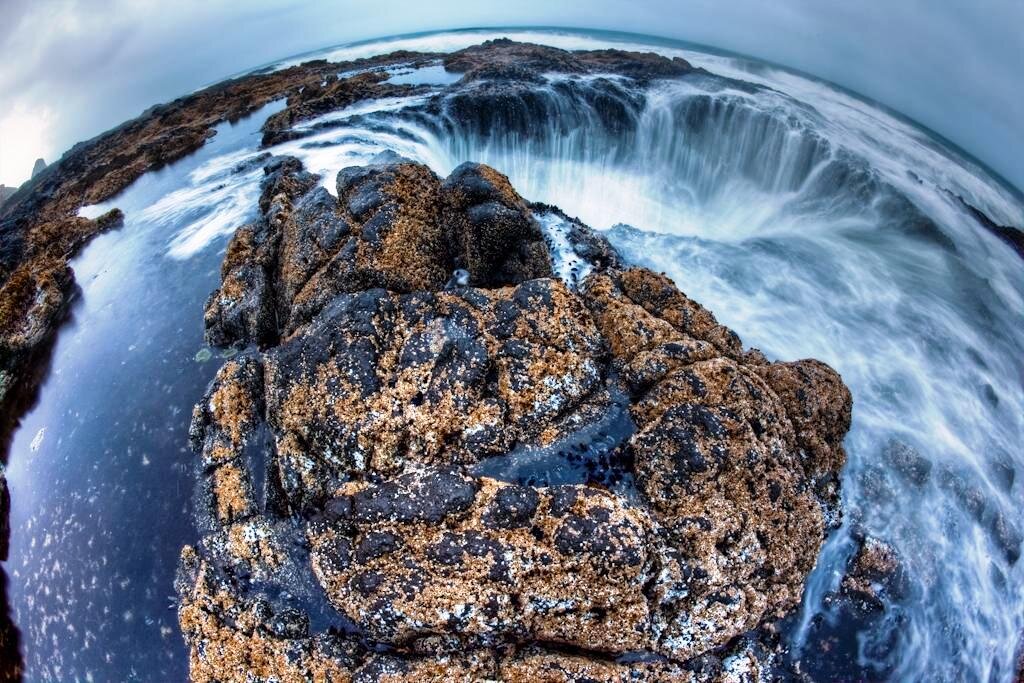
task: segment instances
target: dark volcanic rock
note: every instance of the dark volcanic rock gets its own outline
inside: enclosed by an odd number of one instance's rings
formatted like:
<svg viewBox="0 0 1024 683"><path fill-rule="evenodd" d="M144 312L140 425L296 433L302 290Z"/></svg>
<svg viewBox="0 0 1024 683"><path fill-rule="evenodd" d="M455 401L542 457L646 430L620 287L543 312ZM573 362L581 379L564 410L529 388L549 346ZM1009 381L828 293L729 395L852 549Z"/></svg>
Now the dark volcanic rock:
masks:
<svg viewBox="0 0 1024 683"><path fill-rule="evenodd" d="M549 490L538 489L538 506L525 525L512 529L489 528L482 518L500 495L513 486L490 479L468 479L430 472L403 476L378 486L350 482L338 492L349 499L348 512L332 523L312 525L313 566L332 603L352 620L363 622L373 639L400 645L428 635L449 634L464 641L505 637L515 640L554 641L613 653L656 648L656 628L643 587L655 581L662 570L650 553L656 548L653 526L645 513L609 493L581 486L574 507L560 518L548 512ZM347 554L348 546L362 547L383 530L402 543L389 545L386 552L363 558Z"/></svg>
<svg viewBox="0 0 1024 683"><path fill-rule="evenodd" d="M961 197L957 197L962 206L967 209L980 225L1000 238L1007 243L1024 259L1024 230L1016 227L1000 225L983 212L970 204Z"/></svg>
<svg viewBox="0 0 1024 683"><path fill-rule="evenodd" d="M424 166L401 160L343 169L336 178L338 200L321 187L309 192L318 179L299 169L297 159L278 159L267 166L260 203L264 215L256 224L239 229L227 250L222 288L211 296L206 309L207 338L214 345L255 342L266 346L313 320L339 293L383 288L393 292L440 291L458 268L469 271L468 285L490 287L513 284L552 274L541 231L527 206L502 175L483 165L464 164L443 181Z"/></svg>
<svg viewBox="0 0 1024 683"><path fill-rule="evenodd" d="M790 609L800 601L804 578L817 557L803 550L820 546L825 534L821 505L838 506L837 475L846 458L840 442L849 425L851 397L835 371L816 361L768 364L758 352L744 353L737 336L717 323L711 313L679 292L666 277L639 269L590 276L583 292L611 349L615 364L635 395L631 411L638 430L629 443L638 483L654 515L687 558L692 577L684 603L686 636L698 642L695 653L711 649L727 632L736 635L752 628L769 614Z"/></svg>
<svg viewBox="0 0 1024 683"><path fill-rule="evenodd" d="M378 289L356 294L342 294L301 331L267 356L267 417L275 432L283 485L310 497L331 483L369 472L392 473L415 463L470 463L509 450L516 443L550 443L565 432L566 412L594 413L607 401L601 371L601 341L591 321L563 285L550 279L494 291L470 289L432 294L393 295ZM331 452L329 461L305 464L304 452Z"/></svg>
<svg viewBox="0 0 1024 683"><path fill-rule="evenodd" d="M228 361L195 411L191 441L201 454L197 509L205 538L183 551L179 581L180 619L196 681L311 680L725 680L739 668L764 675L771 653L738 637L793 609L837 508L843 437L850 424L850 395L835 371L814 360L771 364L663 277L642 269L626 269L604 239L551 207L527 204L494 169L467 163L442 181L424 166L391 156L338 173L336 200L292 158L268 163L257 223L239 229L225 256L222 285L207 305L208 335L214 344L257 343L265 348ZM542 488L471 473L476 465L511 459L588 433L625 400L632 426L614 459L639 489L633 495L577 482ZM534 211L563 218L572 249L592 270L576 291L552 276L552 259Z"/></svg>
<svg viewBox="0 0 1024 683"><path fill-rule="evenodd" d="M543 73L576 74L615 74L639 80L648 80L658 78L675 78L695 71L689 63L678 57L671 59L651 53L640 53L611 49L587 51L568 51L552 47L512 41L508 39L496 39L455 52L445 57L444 66L447 71L466 74L465 80L483 79L534 80Z"/></svg>

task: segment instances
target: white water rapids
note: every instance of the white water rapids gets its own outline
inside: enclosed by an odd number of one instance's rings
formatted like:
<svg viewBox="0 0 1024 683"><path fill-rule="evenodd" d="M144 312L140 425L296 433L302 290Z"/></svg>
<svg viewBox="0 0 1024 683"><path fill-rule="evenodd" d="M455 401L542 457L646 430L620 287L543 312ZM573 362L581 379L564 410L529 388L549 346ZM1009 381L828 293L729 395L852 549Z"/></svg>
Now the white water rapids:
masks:
<svg viewBox="0 0 1024 683"><path fill-rule="evenodd" d="M464 161L485 162L504 172L527 199L551 203L605 233L628 260L669 274L684 292L713 310L718 319L773 359L819 358L839 370L854 395L853 427L847 439L849 461L843 477L844 524L829 540L808 583L803 608L788 634L795 657L820 658L814 635L829 626L851 638L858 666L869 675L898 679L1012 680L1015 650L1024 629L1024 563L1017 561L1024 518L1024 481L1024 263L1006 243L981 228L955 197L960 196L1000 224L1024 226L1024 202L984 170L920 128L834 87L778 68L659 42L585 33L492 31L446 33L376 42L307 55L339 60L402 49L449 51L499 36L571 48L620 47L681 56L715 74L638 86L621 78L555 78L497 119L454 116L452 100L432 110L427 96L372 102L304 124L312 135L265 150L237 147L179 172L173 184L133 220L173 227L165 253L179 263L225 244L226 236L252 216L262 171L257 163L239 172L239 165L264 151L298 156L332 193L336 171L390 150L428 164L442 176ZM846 630L824 598L838 587L855 527L892 544L903 558L909 589L866 628ZM892 453L910 448L931 464L927 480L913 481L893 463ZM419 79L443 91L446 81L435 65ZM201 300L187 312L189 320L201 315Z"/></svg>

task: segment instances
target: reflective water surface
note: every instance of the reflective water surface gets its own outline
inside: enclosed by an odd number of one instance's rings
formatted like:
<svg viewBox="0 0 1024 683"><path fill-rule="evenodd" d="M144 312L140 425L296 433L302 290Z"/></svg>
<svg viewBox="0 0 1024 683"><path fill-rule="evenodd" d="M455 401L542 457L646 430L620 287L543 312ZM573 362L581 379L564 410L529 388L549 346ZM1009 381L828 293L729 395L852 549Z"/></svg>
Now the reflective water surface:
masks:
<svg viewBox="0 0 1024 683"><path fill-rule="evenodd" d="M155 214L152 209L181 186L182 179L210 160L237 149L259 145L259 116L235 126L222 126L214 140L194 156L141 179L114 202L127 214L123 229L100 236L72 264L82 292L58 338L51 367L36 407L27 415L13 441L7 473L12 496L9 598L22 636L27 681L127 681L184 680L186 671L184 648L177 625L172 583L180 547L196 537L189 504L195 480L186 436L192 408L220 365L216 355L203 361L202 304L219 280L220 252L215 246L184 260L167 257L187 220L211 220L217 208L192 206L191 215Z"/></svg>

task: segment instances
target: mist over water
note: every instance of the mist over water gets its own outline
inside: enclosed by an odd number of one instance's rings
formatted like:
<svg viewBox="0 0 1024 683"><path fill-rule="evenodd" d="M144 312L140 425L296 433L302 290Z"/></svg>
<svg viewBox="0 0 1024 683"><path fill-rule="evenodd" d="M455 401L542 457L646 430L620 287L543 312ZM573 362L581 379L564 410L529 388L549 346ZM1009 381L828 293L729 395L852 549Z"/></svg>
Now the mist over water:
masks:
<svg viewBox="0 0 1024 683"><path fill-rule="evenodd" d="M129 220L123 232L149 235L130 251L99 252L105 236L79 260L101 279L105 258L161 259L170 273L202 272L202 284L163 295L161 307L133 307L132 325L146 325L147 316L175 321L152 329L154 348L188 328L181 357L195 349L213 266L232 231L254 215L262 152L297 155L333 194L336 171L390 150L427 164L444 176L465 160L486 163L507 174L524 198L551 203L605 233L628 261L665 272L688 294L771 359L819 358L839 370L854 395L854 411L843 483L844 524L826 544L786 638L804 669L827 677L819 640L831 633L844 633L862 675L898 679L1012 680L1015 651L1024 627L1024 569L1018 560L1024 519L1021 474L1024 463L1024 264L1011 248L981 228L956 197L962 197L1001 224L1024 226L1024 200L923 129L835 87L770 66L653 40L648 46L598 34L511 31L449 33L389 40L306 55L341 60L402 49L450 51L499 35L569 48L620 47L684 57L711 74L641 86L617 77L550 78L492 116L476 116L465 99L444 89L452 80L438 67L394 70L399 82L433 85L436 93L364 103L301 125L311 135L261 151L253 134L273 106L242 126L248 137L217 138L195 158L163 170L157 187L149 175L109 205L123 207ZM12 451L14 552L26 547L27 565L12 577L12 596L19 623L56 604L36 591L54 557L34 550L57 521L33 517L26 528L21 492L40 487L45 471L17 465L36 429L46 426L44 444L62 438L62 449L91 448L93 437L44 418L64 403L62 380L50 380ZM852 625L825 597L835 590L861 530L893 544L904 562L907 590L891 597L881 618ZM79 641L47 624L41 633L27 631L29 658ZM204 383L177 370L165 390L187 413ZM85 331L104 313L91 309L94 285L87 284L76 322ZM142 438L138 425L122 421L111 427L126 444ZM152 274L131 281L144 298L164 277ZM174 564L181 544L169 541L152 560ZM85 520L67 535L84 538L97 530ZM114 580L111 570L88 568L102 586ZM153 525L180 510L142 512ZM125 403L147 389L141 384L123 386ZM129 487L102 492L108 499L133 495ZM130 481L139 458L120 463ZM132 582L165 581L143 570ZM77 575L68 580L67 597L88 589L74 588Z"/></svg>

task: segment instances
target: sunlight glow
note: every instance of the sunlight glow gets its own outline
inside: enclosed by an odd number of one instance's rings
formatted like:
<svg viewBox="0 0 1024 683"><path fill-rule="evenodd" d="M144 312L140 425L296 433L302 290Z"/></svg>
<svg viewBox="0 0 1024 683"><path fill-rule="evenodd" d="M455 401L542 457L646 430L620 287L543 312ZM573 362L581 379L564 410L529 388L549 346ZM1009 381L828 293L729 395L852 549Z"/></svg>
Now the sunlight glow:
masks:
<svg viewBox="0 0 1024 683"><path fill-rule="evenodd" d="M50 133L54 120L53 111L47 107L33 109L17 106L0 118L0 185L17 186L29 179L35 160L41 157L48 162L53 162Z"/></svg>

